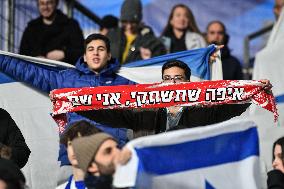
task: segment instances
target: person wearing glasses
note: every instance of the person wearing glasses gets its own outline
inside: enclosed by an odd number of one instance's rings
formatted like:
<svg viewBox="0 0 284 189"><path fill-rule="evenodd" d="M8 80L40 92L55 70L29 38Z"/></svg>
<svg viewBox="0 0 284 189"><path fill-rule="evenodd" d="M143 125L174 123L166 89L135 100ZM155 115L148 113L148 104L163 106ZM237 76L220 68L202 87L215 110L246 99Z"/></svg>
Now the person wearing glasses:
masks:
<svg viewBox="0 0 284 189"><path fill-rule="evenodd" d="M111 125L113 127L133 129L134 134L134 138L146 135L155 134L180 128L189 128L208 125L224 121L241 114L248 108L250 104L228 104L209 107L185 107L175 106L166 108L134 110L118 109L114 110L97 110L78 112L77 113L92 120L96 120L97 122ZM162 78L164 83L171 83L190 82L191 70L185 63L179 60L170 60L163 65L162 70ZM271 85L268 80L263 80L263 82L266 86L266 89L271 90Z"/></svg>
<svg viewBox="0 0 284 189"><path fill-rule="evenodd" d="M229 39L229 35L227 34L225 25L222 22L218 21L213 21L209 23L207 27L206 38L208 44L224 45L224 46L221 50L221 56L223 75L223 79L226 80L242 80L243 78L242 67L238 59L235 57L231 55L231 52L228 46Z"/></svg>

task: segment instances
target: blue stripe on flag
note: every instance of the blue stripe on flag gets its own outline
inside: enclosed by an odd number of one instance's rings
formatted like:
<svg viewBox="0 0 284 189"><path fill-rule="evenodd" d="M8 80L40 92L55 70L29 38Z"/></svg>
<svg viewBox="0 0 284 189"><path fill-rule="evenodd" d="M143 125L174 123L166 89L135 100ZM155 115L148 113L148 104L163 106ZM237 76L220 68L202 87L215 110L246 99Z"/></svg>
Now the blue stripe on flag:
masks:
<svg viewBox="0 0 284 189"><path fill-rule="evenodd" d="M161 175L200 168L218 165L226 163L239 161L251 156L259 156L258 136L256 128L254 127L243 131L230 133L193 141L165 146L160 146L140 148L135 149L139 158L139 172L144 171L153 174ZM170 154L173 158L168 158Z"/></svg>
<svg viewBox="0 0 284 189"><path fill-rule="evenodd" d="M0 84L7 83L15 82L15 80L1 72L0 73Z"/></svg>
<svg viewBox="0 0 284 189"><path fill-rule="evenodd" d="M284 94L282 95L280 95L275 98L276 103L283 103L284 101Z"/></svg>

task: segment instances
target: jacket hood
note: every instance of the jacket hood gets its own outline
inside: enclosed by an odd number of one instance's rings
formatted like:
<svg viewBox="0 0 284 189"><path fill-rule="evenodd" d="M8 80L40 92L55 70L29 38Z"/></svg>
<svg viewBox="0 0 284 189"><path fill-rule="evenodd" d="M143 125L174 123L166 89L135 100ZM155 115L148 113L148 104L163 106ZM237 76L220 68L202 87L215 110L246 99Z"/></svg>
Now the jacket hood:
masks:
<svg viewBox="0 0 284 189"><path fill-rule="evenodd" d="M120 67L120 65L117 59L111 58L111 59L107 64L101 71L98 75L102 75L106 76L111 75L117 72ZM82 57L80 57L77 62L76 65L76 69L85 74L93 74L95 73L91 70L89 68L87 64L87 63L84 62L84 58Z"/></svg>

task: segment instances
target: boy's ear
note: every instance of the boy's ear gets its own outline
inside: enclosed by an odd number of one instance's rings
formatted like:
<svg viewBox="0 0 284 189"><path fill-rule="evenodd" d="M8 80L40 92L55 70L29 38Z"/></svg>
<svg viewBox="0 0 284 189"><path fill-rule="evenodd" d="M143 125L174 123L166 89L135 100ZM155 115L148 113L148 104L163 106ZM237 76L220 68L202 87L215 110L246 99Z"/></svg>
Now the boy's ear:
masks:
<svg viewBox="0 0 284 189"><path fill-rule="evenodd" d="M112 58L111 53L108 53L108 60L107 58L108 61L111 60L111 56Z"/></svg>
<svg viewBox="0 0 284 189"><path fill-rule="evenodd" d="M84 61L85 63L86 61L86 57L85 53L83 57Z"/></svg>

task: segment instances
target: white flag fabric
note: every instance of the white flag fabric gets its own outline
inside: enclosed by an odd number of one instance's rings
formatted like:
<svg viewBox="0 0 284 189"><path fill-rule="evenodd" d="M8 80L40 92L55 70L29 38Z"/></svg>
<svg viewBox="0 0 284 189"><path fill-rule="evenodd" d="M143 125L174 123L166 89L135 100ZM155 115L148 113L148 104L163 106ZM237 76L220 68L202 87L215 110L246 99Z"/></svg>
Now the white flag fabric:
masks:
<svg viewBox="0 0 284 189"><path fill-rule="evenodd" d="M257 123L258 127L259 127L260 145L261 156L265 162L266 168L266 172L272 169L272 146L275 141L280 137L284 136L284 76L284 55L283 51L284 47L284 8L277 22L275 23L267 44L265 48L256 54L256 58L254 63L253 78L254 80L265 79L269 79L273 86L272 90L276 100L279 116L277 125L273 121L273 117L269 114L256 106L252 105L250 109L250 113L247 117Z"/></svg>
<svg viewBox="0 0 284 189"><path fill-rule="evenodd" d="M188 188L199 189L237 189L244 188L255 189L260 188L259 150L257 129L255 123L248 121L228 121L222 123L204 127L174 131L157 135L144 137L136 139L128 143L126 146L132 150L132 157L126 166L119 166L114 176L114 186L119 187L129 187L155 189L166 189L175 188L184 189Z"/></svg>

